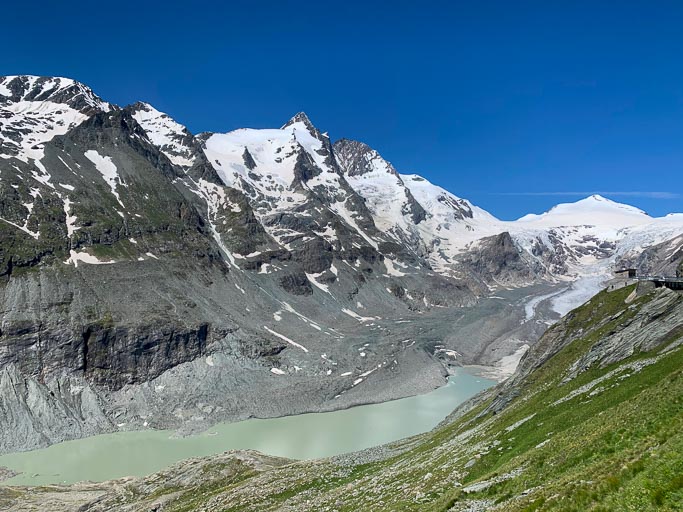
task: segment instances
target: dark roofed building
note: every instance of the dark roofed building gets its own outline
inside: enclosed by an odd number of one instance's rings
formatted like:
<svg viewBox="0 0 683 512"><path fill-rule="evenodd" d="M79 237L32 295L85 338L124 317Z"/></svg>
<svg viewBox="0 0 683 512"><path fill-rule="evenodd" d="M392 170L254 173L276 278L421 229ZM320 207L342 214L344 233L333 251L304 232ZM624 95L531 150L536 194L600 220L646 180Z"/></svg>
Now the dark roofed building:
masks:
<svg viewBox="0 0 683 512"><path fill-rule="evenodd" d="M637 269L633 268L626 268L620 270L614 271L617 276L617 277L626 278L635 278L637 273Z"/></svg>

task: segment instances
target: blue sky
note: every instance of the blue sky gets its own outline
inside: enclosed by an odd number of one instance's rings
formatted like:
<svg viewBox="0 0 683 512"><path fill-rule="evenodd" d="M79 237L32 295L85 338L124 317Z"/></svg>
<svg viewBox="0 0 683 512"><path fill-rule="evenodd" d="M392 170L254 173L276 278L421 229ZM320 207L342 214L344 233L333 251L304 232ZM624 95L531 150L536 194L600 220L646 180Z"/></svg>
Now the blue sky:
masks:
<svg viewBox="0 0 683 512"><path fill-rule="evenodd" d="M508 220L595 192L635 205L654 215L683 210L683 2L354 2L263 2L228 2L12 2L3 6L0 74L36 74L70 76L86 83L105 99L121 105L144 99L194 131L227 131L240 127L276 127L302 109L334 139L344 137L360 139L377 149L403 173L418 173Z"/></svg>

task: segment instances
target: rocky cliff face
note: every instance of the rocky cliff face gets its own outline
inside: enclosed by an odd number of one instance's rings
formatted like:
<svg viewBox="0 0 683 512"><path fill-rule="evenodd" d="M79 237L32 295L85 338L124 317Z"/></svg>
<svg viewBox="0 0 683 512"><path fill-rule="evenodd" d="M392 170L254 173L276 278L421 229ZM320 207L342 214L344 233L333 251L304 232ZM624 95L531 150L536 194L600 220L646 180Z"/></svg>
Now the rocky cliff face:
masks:
<svg viewBox="0 0 683 512"><path fill-rule="evenodd" d="M62 77L0 77L0 350L2 451L25 449L99 431L148 426L181 427L190 421L196 429L219 420L336 408L424 391L444 382L443 350L456 350L467 364L481 362L489 336L453 336L452 321L478 326L480 299L489 292L534 283L545 293L556 279L573 279L592 257L608 263L627 239L629 250L680 235L683 224L669 218L666 230L652 219L624 233L596 236L597 227L559 226L546 218L509 224L415 175L402 175L366 144L345 139L334 143L301 112L279 129L196 135L144 102L122 108L103 101L84 85ZM500 307L494 314L509 316L491 329L497 340L513 318ZM518 305L524 292L511 290L507 299ZM198 383L191 393L186 390L188 381ZM40 409L45 419L32 420ZM629 219L642 217L627 211Z"/></svg>
<svg viewBox="0 0 683 512"><path fill-rule="evenodd" d="M463 271L468 271L472 280L479 280L484 284L488 283L509 284L515 285L520 282L533 282L544 275L544 267L526 258L524 252L518 248L509 232L504 232L498 235L482 238L474 244L465 252L457 258L458 267Z"/></svg>

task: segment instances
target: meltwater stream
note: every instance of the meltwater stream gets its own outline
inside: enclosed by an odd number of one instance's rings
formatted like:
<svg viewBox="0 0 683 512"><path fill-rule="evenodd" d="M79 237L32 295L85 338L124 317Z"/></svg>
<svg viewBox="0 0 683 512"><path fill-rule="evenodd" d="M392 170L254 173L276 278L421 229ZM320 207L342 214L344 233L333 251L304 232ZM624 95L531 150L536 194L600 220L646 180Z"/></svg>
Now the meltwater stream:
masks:
<svg viewBox="0 0 683 512"><path fill-rule="evenodd" d="M158 471L186 458L211 455L234 449L253 449L271 455L300 459L320 458L355 451L389 442L430 430L457 406L480 391L491 386L495 382L459 370L445 386L423 395L331 412L306 414L270 419L255 419L234 423L220 423L201 435L175 439L172 431L140 431L105 434L83 439L65 442L43 449L0 456L0 465L21 473L1 483L7 485L38 485L86 481L102 481L128 476L144 476Z"/></svg>

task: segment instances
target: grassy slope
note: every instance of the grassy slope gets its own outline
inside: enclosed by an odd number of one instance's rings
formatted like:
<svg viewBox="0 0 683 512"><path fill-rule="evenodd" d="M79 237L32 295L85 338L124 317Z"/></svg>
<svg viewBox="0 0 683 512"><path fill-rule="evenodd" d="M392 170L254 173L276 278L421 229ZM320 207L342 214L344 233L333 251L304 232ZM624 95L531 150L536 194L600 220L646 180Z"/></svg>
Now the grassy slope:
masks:
<svg viewBox="0 0 683 512"><path fill-rule="evenodd" d="M624 302L632 287L607 294L603 292L550 330L561 329L571 342L523 381L518 395L502 413L484 413L491 397L453 423L393 446L395 455L382 460L364 463L354 458L293 463L258 472L248 467L227 479L211 472L209 461L201 483L167 486L158 478L127 486L126 499L120 492L103 501L100 509L117 508L128 502L132 510L145 510L165 497L164 510L218 510L235 511L258 510L419 510L430 511L499 509L509 511L553 510L572 511L662 511L683 509L683 349L663 353L663 349L682 334L675 329L664 343L650 353L639 353L606 368L591 368L563 385L562 381L572 363L606 335L620 330L654 294L639 298L630 309ZM571 393L601 377L603 381L568 400Z"/></svg>

